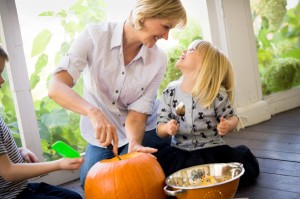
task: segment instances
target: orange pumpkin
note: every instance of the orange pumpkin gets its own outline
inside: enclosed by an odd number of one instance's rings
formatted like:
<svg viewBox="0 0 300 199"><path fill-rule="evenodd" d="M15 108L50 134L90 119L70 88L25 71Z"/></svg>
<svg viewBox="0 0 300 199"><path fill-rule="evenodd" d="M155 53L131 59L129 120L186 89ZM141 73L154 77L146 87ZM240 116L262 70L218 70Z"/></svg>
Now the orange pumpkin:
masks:
<svg viewBox="0 0 300 199"><path fill-rule="evenodd" d="M84 191L86 199L165 199L166 196L163 190L165 176L161 167L154 156L150 154L137 152L126 154L119 157L123 160L119 160L115 157L111 159L103 160L95 164L89 171L86 178Z"/></svg>

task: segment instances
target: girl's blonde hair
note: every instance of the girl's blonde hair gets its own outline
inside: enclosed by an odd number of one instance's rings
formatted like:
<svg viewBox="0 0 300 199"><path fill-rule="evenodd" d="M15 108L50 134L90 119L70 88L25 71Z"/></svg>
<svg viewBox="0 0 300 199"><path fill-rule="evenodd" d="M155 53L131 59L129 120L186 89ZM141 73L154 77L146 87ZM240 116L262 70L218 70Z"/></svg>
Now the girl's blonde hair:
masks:
<svg viewBox="0 0 300 199"><path fill-rule="evenodd" d="M134 8L131 12L129 19L134 27L135 29L139 30L143 28L143 23L140 21L145 18L151 18L166 19L171 21L175 21L175 24L172 24L172 27L183 27L186 25L187 21L187 17L185 9L182 4L180 0L136 0L136 3Z"/></svg>
<svg viewBox="0 0 300 199"><path fill-rule="evenodd" d="M234 104L234 91L235 87L233 70L230 62L226 55L225 55L210 43L206 41L201 40L197 40L192 43L196 51L199 55L202 54L203 58L201 67L196 74L196 81L195 85L192 90L192 95L202 106L207 107L211 107L218 93L222 87L224 87L228 95L229 100L232 105Z"/></svg>

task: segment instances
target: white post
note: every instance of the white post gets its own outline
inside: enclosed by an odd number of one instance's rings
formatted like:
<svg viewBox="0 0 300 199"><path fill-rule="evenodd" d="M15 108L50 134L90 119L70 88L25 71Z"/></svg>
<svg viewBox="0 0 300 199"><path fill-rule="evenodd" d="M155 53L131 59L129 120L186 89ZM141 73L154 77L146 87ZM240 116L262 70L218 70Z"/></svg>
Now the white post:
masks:
<svg viewBox="0 0 300 199"><path fill-rule="evenodd" d="M228 55L233 65L234 69L236 84L236 104L238 113L244 124L247 126L258 123L265 120L270 119L271 116L268 103L264 100L263 100L261 88L261 83L259 75L258 66L256 47L251 15L251 10L249 0L206 0L203 5L207 7L207 15L209 26L208 30L204 29L207 32L203 35L209 35L208 39L215 45L221 49L224 53Z"/></svg>
<svg viewBox="0 0 300 199"><path fill-rule="evenodd" d="M42 162L43 160L41 142L34 108L31 91L26 64L21 35L15 1L16 0L0 0L0 15L3 28L4 35L4 39L9 55L9 64L7 68L9 76L9 80L11 88L14 101L21 138L23 146L33 151L38 157Z"/></svg>

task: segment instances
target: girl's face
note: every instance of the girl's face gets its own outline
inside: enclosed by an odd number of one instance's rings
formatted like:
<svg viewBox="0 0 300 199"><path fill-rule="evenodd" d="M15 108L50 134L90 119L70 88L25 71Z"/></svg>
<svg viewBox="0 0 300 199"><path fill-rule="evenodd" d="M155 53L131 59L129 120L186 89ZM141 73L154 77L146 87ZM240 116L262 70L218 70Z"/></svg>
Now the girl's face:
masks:
<svg viewBox="0 0 300 199"><path fill-rule="evenodd" d="M189 46L189 48L188 49L183 51L180 58L176 63L175 66L183 73L186 71L195 72L200 69L202 64L203 58L203 51L202 49L199 53L196 49L196 46Z"/></svg>
<svg viewBox="0 0 300 199"><path fill-rule="evenodd" d="M6 60L4 58L0 57L0 89L1 87L1 86L4 82L4 80L2 76L3 70L4 70L5 62Z"/></svg>
<svg viewBox="0 0 300 199"><path fill-rule="evenodd" d="M172 27L172 23L169 20L165 19L151 18L147 18L142 21L142 22L144 26L142 29L138 31L138 36L140 40L143 44L149 48L152 48L157 41L162 38L166 40L168 40L168 36L169 32Z"/></svg>

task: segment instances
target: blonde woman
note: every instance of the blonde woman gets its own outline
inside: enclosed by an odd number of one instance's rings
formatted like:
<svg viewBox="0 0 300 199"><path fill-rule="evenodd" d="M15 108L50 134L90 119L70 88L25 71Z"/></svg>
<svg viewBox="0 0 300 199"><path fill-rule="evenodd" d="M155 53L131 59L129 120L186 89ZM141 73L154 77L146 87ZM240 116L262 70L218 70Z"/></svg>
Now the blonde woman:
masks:
<svg viewBox="0 0 300 199"><path fill-rule="evenodd" d="M201 40L196 40L183 52L179 60L177 61L176 66L182 73L182 78L176 81L170 83L163 93L161 103L160 111L158 115L158 120L157 133L159 137L164 138L172 136L171 146L164 148L157 153L158 160L161 164L167 176L180 169L201 164L211 163L234 162L240 162L244 164L245 172L241 179L241 184L245 184L250 182L259 175L259 166L256 159L249 149L245 146L240 146L233 148L225 144L222 138L235 129L238 124L238 118L233 108L234 92L234 79L233 70L230 62L224 54L208 42Z"/></svg>
<svg viewBox="0 0 300 199"><path fill-rule="evenodd" d="M81 183L84 187L85 177L90 168L98 161L113 157L113 153L105 147L113 143L113 152L121 154L134 151L138 151L151 153L156 152L155 148L142 146L144 135L156 135L156 110L158 106L156 98L157 91L166 69L167 61L166 54L155 43L160 39L168 39L169 31L175 27L184 27L187 19L185 10L180 0L137 0L135 6L126 20L119 22L107 22L97 25L90 25L74 42L54 73L52 82L49 88L49 97L62 106L81 115L81 132L88 145L85 155L85 161L81 169ZM83 96L78 95L72 88L79 78L83 72L84 86L84 92ZM158 142L163 141L155 137ZM146 139L144 143L149 146Z"/></svg>

